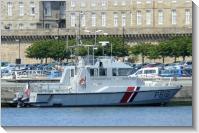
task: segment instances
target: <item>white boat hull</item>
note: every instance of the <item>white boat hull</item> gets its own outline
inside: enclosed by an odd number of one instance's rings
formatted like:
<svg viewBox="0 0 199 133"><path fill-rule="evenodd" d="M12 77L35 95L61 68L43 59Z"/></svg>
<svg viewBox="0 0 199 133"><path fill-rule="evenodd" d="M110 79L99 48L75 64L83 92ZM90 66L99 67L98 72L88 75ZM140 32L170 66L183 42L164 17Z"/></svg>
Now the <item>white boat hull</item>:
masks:
<svg viewBox="0 0 199 133"><path fill-rule="evenodd" d="M37 94L36 101L37 102L27 103L28 104L34 106L48 106L46 107L53 106L106 106L133 105L137 105L158 104L164 104L168 102L180 89L181 87L172 88L168 89L160 89L143 91L138 87L137 91L127 92L110 92L90 93L77 93L57 94Z"/></svg>

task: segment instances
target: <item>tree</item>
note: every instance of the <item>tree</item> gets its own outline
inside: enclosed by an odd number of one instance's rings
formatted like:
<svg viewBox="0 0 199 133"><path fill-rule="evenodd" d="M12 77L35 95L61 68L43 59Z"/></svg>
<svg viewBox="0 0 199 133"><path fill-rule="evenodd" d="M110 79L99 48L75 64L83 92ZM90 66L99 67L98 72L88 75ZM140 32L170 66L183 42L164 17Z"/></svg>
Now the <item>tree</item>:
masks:
<svg viewBox="0 0 199 133"><path fill-rule="evenodd" d="M163 57L162 58L162 62L164 63L164 61L165 57L170 56L172 56L172 52L171 52L173 48L172 49L172 44L167 41L169 40L160 42L158 46L157 47L158 52L159 56Z"/></svg>
<svg viewBox="0 0 199 133"><path fill-rule="evenodd" d="M193 55L191 54L192 50L191 51L192 47L192 42L191 37L175 37L173 38L169 40L168 40L166 44L170 46L172 48L170 52L171 52L170 56L175 58L175 62L176 60L176 58L182 56L184 61L185 59L185 57L188 56Z"/></svg>
<svg viewBox="0 0 199 133"><path fill-rule="evenodd" d="M27 48L25 52L27 57L31 58L40 59L41 59L41 63L43 59L47 59L49 56L49 48L51 44L50 45L49 41L45 41L43 40L41 41L37 41L32 44L32 45Z"/></svg>
<svg viewBox="0 0 199 133"><path fill-rule="evenodd" d="M52 58L52 59L61 61L66 58L69 58L70 54L70 52L67 48L66 50L65 42L62 40L44 40L40 41L37 41L35 42L30 46L26 49L26 56L30 58L41 59L41 60L46 59L46 63L47 62L47 58Z"/></svg>
<svg viewBox="0 0 199 133"><path fill-rule="evenodd" d="M160 53L159 52L158 45L153 45L151 44L146 47L148 47L148 51L147 54L149 59L155 59L153 60L160 58Z"/></svg>
<svg viewBox="0 0 199 133"><path fill-rule="evenodd" d="M144 63L144 59L147 55L148 57L149 47L151 44L152 43L140 43L136 45L134 45L134 46L130 48L130 53L136 55L141 55L142 57L142 63Z"/></svg>

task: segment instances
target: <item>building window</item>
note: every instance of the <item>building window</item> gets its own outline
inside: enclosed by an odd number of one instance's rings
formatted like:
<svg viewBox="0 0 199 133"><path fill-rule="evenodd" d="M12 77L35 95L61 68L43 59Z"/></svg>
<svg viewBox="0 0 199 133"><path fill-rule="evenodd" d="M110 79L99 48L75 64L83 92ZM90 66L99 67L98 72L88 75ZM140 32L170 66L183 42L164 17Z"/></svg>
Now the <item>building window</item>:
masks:
<svg viewBox="0 0 199 133"><path fill-rule="evenodd" d="M23 2L19 2L19 16L24 16L24 6Z"/></svg>
<svg viewBox="0 0 199 133"><path fill-rule="evenodd" d="M172 3L176 3L177 1L176 0L172 0Z"/></svg>
<svg viewBox="0 0 199 133"><path fill-rule="evenodd" d="M163 0L158 0L158 3L163 3Z"/></svg>
<svg viewBox="0 0 199 133"><path fill-rule="evenodd" d="M35 15L35 6L34 2L31 2L30 5L30 15Z"/></svg>
<svg viewBox="0 0 199 133"><path fill-rule="evenodd" d="M51 16L52 13L51 10L52 12L51 7L51 2L44 2L44 15L47 16Z"/></svg>
<svg viewBox="0 0 199 133"><path fill-rule="evenodd" d="M8 2L7 5L7 10L8 8L7 12L8 10L8 16L12 16L12 2Z"/></svg>
<svg viewBox="0 0 199 133"><path fill-rule="evenodd" d="M185 11L185 24L188 25L190 24L190 17L191 19L190 15L191 17L190 11L191 10L187 9Z"/></svg>
<svg viewBox="0 0 199 133"><path fill-rule="evenodd" d="M125 6L126 5L126 1L124 0L122 0L122 4L120 5Z"/></svg>
<svg viewBox="0 0 199 133"><path fill-rule="evenodd" d="M124 12L122 15L122 27L125 27L126 25L126 14Z"/></svg>
<svg viewBox="0 0 199 133"><path fill-rule="evenodd" d="M114 27L118 27L118 14L116 13L114 13Z"/></svg>
<svg viewBox="0 0 199 133"><path fill-rule="evenodd" d="M150 0L146 0L147 5L148 4L151 4L152 1Z"/></svg>
<svg viewBox="0 0 199 133"><path fill-rule="evenodd" d="M86 6L85 1L81 0L81 7L85 7Z"/></svg>
<svg viewBox="0 0 199 133"><path fill-rule="evenodd" d="M66 15L65 8L66 10L66 6L64 2L61 2L60 5L60 16L65 16Z"/></svg>
<svg viewBox="0 0 199 133"><path fill-rule="evenodd" d="M136 0L138 1L135 3L140 4L142 3L141 0Z"/></svg>
<svg viewBox="0 0 199 133"><path fill-rule="evenodd" d="M106 6L106 2L108 1L105 0L100 1L103 2L101 4L102 6Z"/></svg>
<svg viewBox="0 0 199 133"><path fill-rule="evenodd" d="M172 10L172 24L175 25L176 23L176 18L177 14L176 16L176 10Z"/></svg>
<svg viewBox="0 0 199 133"><path fill-rule="evenodd" d="M95 0L91 0L91 6L94 7L96 6L96 1Z"/></svg>
<svg viewBox="0 0 199 133"><path fill-rule="evenodd" d="M104 13L102 13L102 26L105 27L106 25L106 14Z"/></svg>
<svg viewBox="0 0 199 133"><path fill-rule="evenodd" d="M21 22L19 25L19 29L23 29L24 26Z"/></svg>
<svg viewBox="0 0 199 133"><path fill-rule="evenodd" d="M12 24L9 24L7 25L8 29L12 29Z"/></svg>
<svg viewBox="0 0 199 133"><path fill-rule="evenodd" d="M31 29L35 29L37 24L33 23L30 23L29 29L30 28Z"/></svg>
<svg viewBox="0 0 199 133"><path fill-rule="evenodd" d="M133 24L133 13L131 13L131 21L130 19L131 23L131 27Z"/></svg>
<svg viewBox="0 0 199 133"><path fill-rule="evenodd" d="M71 0L71 7L75 7L75 1L73 0Z"/></svg>
<svg viewBox="0 0 199 133"><path fill-rule="evenodd" d="M118 0L114 0L114 6L117 6L118 4Z"/></svg>
<svg viewBox="0 0 199 133"><path fill-rule="evenodd" d="M158 12L158 24L161 25L163 24L163 12L164 11L160 10Z"/></svg>
<svg viewBox="0 0 199 133"><path fill-rule="evenodd" d="M45 23L45 28L48 29L50 28L50 24L48 22L46 25Z"/></svg>
<svg viewBox="0 0 199 133"><path fill-rule="evenodd" d="M82 14L81 23L81 25L82 27L86 26L86 19L85 14Z"/></svg>
<svg viewBox="0 0 199 133"><path fill-rule="evenodd" d="M141 25L142 23L142 18L141 11L137 11L137 25Z"/></svg>
<svg viewBox="0 0 199 133"><path fill-rule="evenodd" d="M76 17L75 19L75 14L71 14L71 27L75 27L76 23L75 21Z"/></svg>
<svg viewBox="0 0 199 133"><path fill-rule="evenodd" d="M147 10L146 13L146 25L151 25L152 17L151 10Z"/></svg>
<svg viewBox="0 0 199 133"><path fill-rule="evenodd" d="M92 27L95 27L96 25L96 14L94 12L91 17L91 22L92 20L91 24L92 22Z"/></svg>

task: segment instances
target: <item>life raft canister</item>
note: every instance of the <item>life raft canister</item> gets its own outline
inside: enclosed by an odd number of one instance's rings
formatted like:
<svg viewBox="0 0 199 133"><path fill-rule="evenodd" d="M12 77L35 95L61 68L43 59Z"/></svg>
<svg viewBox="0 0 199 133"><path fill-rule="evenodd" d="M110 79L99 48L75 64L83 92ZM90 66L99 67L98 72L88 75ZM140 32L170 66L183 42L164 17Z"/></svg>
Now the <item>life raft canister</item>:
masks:
<svg viewBox="0 0 199 133"><path fill-rule="evenodd" d="M79 82L80 85L82 86L86 84L86 82L84 78L81 78Z"/></svg>

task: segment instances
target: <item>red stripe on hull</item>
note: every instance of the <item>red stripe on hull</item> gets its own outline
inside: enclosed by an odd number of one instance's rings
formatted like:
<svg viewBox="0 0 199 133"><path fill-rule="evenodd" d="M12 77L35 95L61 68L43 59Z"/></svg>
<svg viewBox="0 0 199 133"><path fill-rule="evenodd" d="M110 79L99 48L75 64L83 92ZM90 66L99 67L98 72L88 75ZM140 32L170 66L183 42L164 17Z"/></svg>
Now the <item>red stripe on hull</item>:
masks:
<svg viewBox="0 0 199 133"><path fill-rule="evenodd" d="M134 91L135 87L128 87L127 90L121 100L120 103L127 103L129 98L130 98L132 94Z"/></svg>

